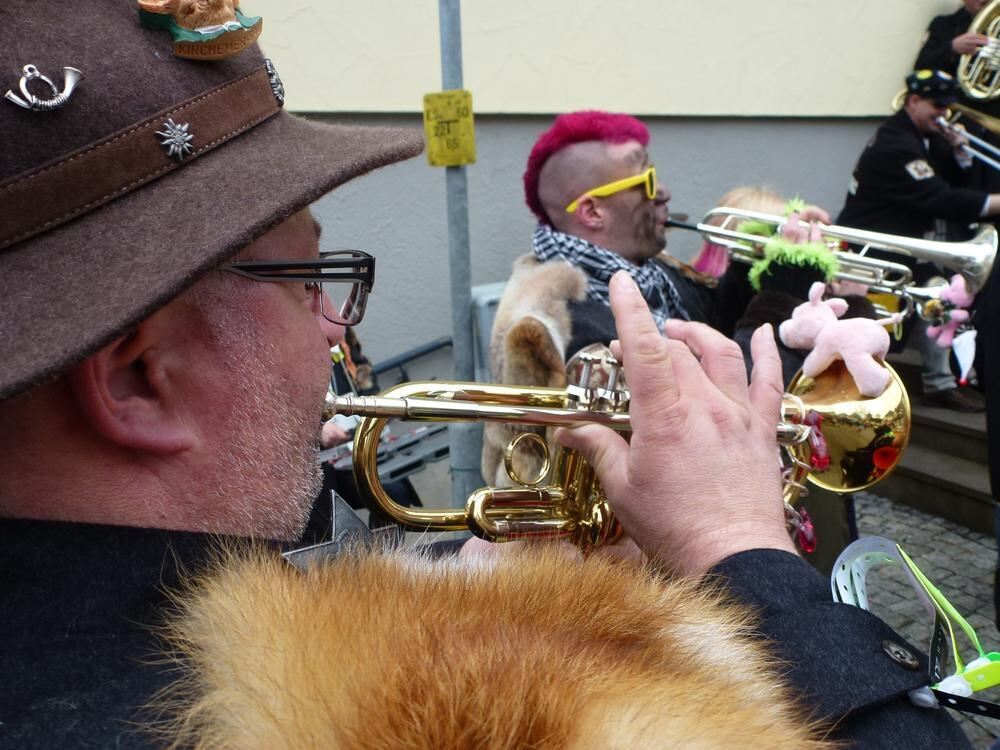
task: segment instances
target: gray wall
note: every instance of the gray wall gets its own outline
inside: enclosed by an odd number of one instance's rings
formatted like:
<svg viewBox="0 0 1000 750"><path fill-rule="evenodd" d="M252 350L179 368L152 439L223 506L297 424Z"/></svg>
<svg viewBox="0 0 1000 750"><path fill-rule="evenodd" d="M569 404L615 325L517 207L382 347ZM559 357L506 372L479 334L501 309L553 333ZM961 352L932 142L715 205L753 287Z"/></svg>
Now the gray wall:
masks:
<svg viewBox="0 0 1000 750"><path fill-rule="evenodd" d="M375 363L436 338L451 335L451 327L444 170L428 166L423 156L354 181L324 198L316 208L324 227L324 249L357 248L377 255L377 283L364 321L357 331ZM699 219L730 188L745 184L763 184L786 196L799 195L828 209L834 216L841 206L854 161L880 121L851 119L648 118L652 135L650 151L661 180L672 190L671 211L688 213L693 221ZM504 281L516 256L527 251L534 222L523 201L521 178L526 157L537 135L552 121L549 117L477 117L477 163L469 167L472 284ZM449 351L430 357L410 370L411 378L452 377ZM682 259L689 259L701 246L698 234L676 230L670 234L670 251ZM419 117L328 117L340 122L421 126Z"/></svg>

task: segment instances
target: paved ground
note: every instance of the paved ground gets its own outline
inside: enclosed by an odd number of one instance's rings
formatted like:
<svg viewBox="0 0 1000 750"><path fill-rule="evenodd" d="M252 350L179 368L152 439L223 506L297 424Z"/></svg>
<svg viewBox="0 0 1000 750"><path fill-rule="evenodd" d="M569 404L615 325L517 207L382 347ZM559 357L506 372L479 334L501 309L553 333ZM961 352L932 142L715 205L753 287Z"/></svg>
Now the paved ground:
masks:
<svg viewBox="0 0 1000 750"><path fill-rule="evenodd" d="M867 493L855 495L859 534L883 536L898 543L976 631L985 650L1000 651L1000 637L994 619L993 594L993 574L997 553L995 540L991 537ZM916 646L927 649L932 622L920 604L916 601L908 584L891 568L882 568L869 576L868 591L872 611L895 628ZM985 750L1000 733L1000 721L956 713L974 748ZM988 699L1000 702L1000 687L983 695ZM968 660L970 652L962 651Z"/></svg>

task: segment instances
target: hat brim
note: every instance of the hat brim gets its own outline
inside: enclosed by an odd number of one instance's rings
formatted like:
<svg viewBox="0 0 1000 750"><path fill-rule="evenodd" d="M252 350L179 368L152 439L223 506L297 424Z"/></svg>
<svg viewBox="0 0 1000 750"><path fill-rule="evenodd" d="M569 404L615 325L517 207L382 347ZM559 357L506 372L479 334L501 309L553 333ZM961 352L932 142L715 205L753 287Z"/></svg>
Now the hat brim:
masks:
<svg viewBox="0 0 1000 750"><path fill-rule="evenodd" d="M421 152L423 141L419 130L334 125L314 122L281 112L251 130L156 181L46 233L0 251L0 345L5 354L0 376L0 398L8 397L57 374L124 333L220 263L276 225L341 184L381 166L409 158Z"/></svg>
<svg viewBox="0 0 1000 750"><path fill-rule="evenodd" d="M929 97L936 106L947 106L957 102L959 98L957 93L950 94L940 95Z"/></svg>

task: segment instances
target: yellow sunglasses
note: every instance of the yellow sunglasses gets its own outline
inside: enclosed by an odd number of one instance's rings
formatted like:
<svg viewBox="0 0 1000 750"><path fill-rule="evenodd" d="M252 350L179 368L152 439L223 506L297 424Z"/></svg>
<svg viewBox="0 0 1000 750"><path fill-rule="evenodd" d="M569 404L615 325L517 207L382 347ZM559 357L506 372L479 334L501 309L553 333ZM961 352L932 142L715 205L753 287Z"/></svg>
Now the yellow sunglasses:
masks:
<svg viewBox="0 0 1000 750"><path fill-rule="evenodd" d="M645 186L646 197L651 200L655 199L657 182L655 168L651 165L647 170L637 175L619 180L596 187L587 191L567 206L566 212L571 213L575 212L581 200L587 196L596 197L606 197L641 184Z"/></svg>

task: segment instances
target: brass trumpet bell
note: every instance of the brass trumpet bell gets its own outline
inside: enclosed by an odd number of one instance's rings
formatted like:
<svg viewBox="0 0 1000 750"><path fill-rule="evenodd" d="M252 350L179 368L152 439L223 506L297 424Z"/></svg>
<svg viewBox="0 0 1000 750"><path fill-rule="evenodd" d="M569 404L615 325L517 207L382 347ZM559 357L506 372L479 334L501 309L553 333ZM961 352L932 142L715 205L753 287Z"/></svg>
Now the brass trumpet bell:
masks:
<svg viewBox="0 0 1000 750"><path fill-rule="evenodd" d="M839 493L861 491L888 477L899 464L909 441L911 414L907 392L897 373L890 366L885 365L891 376L890 383L880 396L873 398L859 397L853 378L842 361L838 360L816 378L810 378L798 373L790 384L787 392L802 401L806 414L795 419L816 426L825 446L818 452L812 439L789 446L788 451L794 462L808 467L808 480L820 487Z"/></svg>

